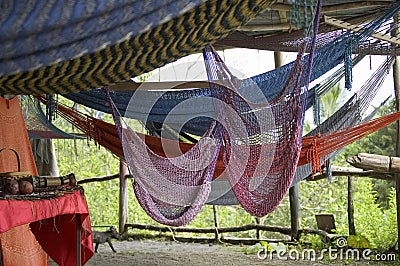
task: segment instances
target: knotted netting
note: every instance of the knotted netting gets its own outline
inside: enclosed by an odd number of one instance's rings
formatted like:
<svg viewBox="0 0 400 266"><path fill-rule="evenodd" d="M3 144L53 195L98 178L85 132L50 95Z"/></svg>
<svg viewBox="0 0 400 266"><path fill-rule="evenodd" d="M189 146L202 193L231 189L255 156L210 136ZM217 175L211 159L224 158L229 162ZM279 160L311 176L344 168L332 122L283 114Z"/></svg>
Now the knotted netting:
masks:
<svg viewBox="0 0 400 266"><path fill-rule="evenodd" d="M389 69L392 67L394 60L393 56L386 59L352 97L347 100L336 112L304 137L316 136L320 134L327 134L337 132L360 123L361 121L366 122L372 119L376 111L374 111L362 120L363 113L370 107L371 103L384 83L385 79L389 73ZM310 176L315 172L317 167L319 172L321 165L325 164L328 160L334 157L339 151L339 149L331 154L326 154L326 158L320 158L320 166L317 166L317 164L312 165L311 162L298 166L292 185L293 185ZM305 161L305 158L300 158L300 161ZM329 173L327 168L328 177L330 178Z"/></svg>
<svg viewBox="0 0 400 266"><path fill-rule="evenodd" d="M298 56L298 61L287 84L283 94L268 102L251 103L238 94L236 88L235 79L214 50L210 46L203 52L209 78L211 87L215 98L216 119L219 123L216 128L221 128L222 144L222 156L226 175L239 202L246 211L255 216L261 217L273 211L279 204L289 188L295 171L301 147L301 138L307 94L307 89L296 86L302 74L302 56Z"/></svg>
<svg viewBox="0 0 400 266"><path fill-rule="evenodd" d="M311 53L307 58L303 58L305 46L300 51L282 92L268 102L264 97L264 102L249 102L238 93L238 80L232 74L212 47L208 46L203 52L204 59L211 90L215 99L214 103L216 115L222 138L222 152L226 175L239 202L244 209L252 215L259 217L264 216L273 211L279 204L287 192L293 179L300 152L304 117L307 100L307 86L302 86L302 81L309 80L315 44L315 38L310 38L309 46ZM262 91L252 87L251 95L258 94L258 100L263 95ZM318 19L320 10L320 0L315 18ZM319 26L315 26L316 33Z"/></svg>
<svg viewBox="0 0 400 266"><path fill-rule="evenodd" d="M138 134L129 127L123 128L117 116L117 110L109 94L109 90L105 90L107 95L108 102L113 110L113 114L120 137L125 159L131 173L134 177L134 191L139 203L146 213L156 221L165 225L178 226L184 225L191 221L200 211L207 200L211 190L211 183L220 147L218 138L212 137L213 133L214 123L210 128L191 149L182 154L179 145L170 145L174 143L167 140L161 142L165 152L163 157L154 152Z"/></svg>
<svg viewBox="0 0 400 266"><path fill-rule="evenodd" d="M138 135L132 129L128 128L122 130L122 145L124 152L125 158L132 174L135 178L134 185L134 192L140 204L147 214L157 221L164 224L177 226L186 224L192 220L202 208L208 198L211 188L211 183L214 172L217 155L219 150L217 141L210 137L211 130L204 136L187 152L179 156L171 158L162 157L154 153Z"/></svg>

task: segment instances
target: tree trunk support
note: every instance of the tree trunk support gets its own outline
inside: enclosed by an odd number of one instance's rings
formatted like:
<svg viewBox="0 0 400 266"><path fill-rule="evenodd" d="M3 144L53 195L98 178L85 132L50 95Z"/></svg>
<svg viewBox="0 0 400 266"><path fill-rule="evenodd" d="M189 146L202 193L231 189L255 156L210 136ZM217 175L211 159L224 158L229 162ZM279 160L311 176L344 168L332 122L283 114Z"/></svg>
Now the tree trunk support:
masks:
<svg viewBox="0 0 400 266"><path fill-rule="evenodd" d="M300 236L299 229L300 231L300 211L299 192L299 188L297 184L295 185L289 189L290 208L291 218L291 236L292 240L299 240Z"/></svg>
<svg viewBox="0 0 400 266"><path fill-rule="evenodd" d="M397 55L393 67L393 77L394 89L395 99L396 111L400 111L400 59ZM397 215L397 219L398 239L397 244L398 242L398 251L400 251L400 179L400 175L396 173L395 177L396 181L396 195ZM396 156L400 157L400 123L398 120L396 123L397 128L396 141ZM400 14L396 14L394 17L394 23L396 26L400 26ZM398 27L394 27L396 28L392 33L393 36L396 37L400 36L400 31Z"/></svg>
<svg viewBox="0 0 400 266"><path fill-rule="evenodd" d="M366 170L373 170L379 172L387 172L400 173L400 157L387 156L383 155L363 153L358 154L353 156L347 157L346 161L353 166L359 168Z"/></svg>
<svg viewBox="0 0 400 266"><path fill-rule="evenodd" d="M349 231L349 235L356 235L356 233L354 221L354 180L352 176L348 176L348 221Z"/></svg>
<svg viewBox="0 0 400 266"><path fill-rule="evenodd" d="M120 181L119 198L119 230L120 234L124 234L125 232L125 224L127 223L128 215L128 180L126 177L128 174L128 169L126 163L122 161L120 161L120 170L119 177Z"/></svg>
<svg viewBox="0 0 400 266"><path fill-rule="evenodd" d="M217 206L215 205L211 206L213 207L214 221L215 231L214 235L215 233L215 240L217 241L219 240L219 236L218 227L219 227L218 222L218 217Z"/></svg>
<svg viewBox="0 0 400 266"><path fill-rule="evenodd" d="M261 233L259 228L257 228L256 231L256 239L259 240L261 239ZM261 224L261 220L260 222L261 219L258 217L256 217L256 224L259 225Z"/></svg>

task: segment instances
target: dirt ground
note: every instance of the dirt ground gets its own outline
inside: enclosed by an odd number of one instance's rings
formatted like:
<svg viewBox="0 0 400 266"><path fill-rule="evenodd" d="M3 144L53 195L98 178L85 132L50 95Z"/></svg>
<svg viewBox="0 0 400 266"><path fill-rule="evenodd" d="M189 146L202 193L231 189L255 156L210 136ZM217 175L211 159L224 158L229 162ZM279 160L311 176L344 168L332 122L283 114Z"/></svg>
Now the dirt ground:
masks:
<svg viewBox="0 0 400 266"><path fill-rule="evenodd" d="M113 253L108 244L101 244L97 253L85 264L89 266L95 265L100 266L114 266L137 265L187 266L208 265L216 266L255 265L276 265L280 266L287 265L361 265L370 264L367 262L351 262L347 261L337 262L324 261L320 262L312 261L281 260L278 258L268 259L259 259L256 254L245 255L245 247L229 245L204 244L184 243L169 241L139 240L131 241L116 241L112 243L118 253ZM385 265L395 265L392 263L385 263ZM373 265L378 265L374 262Z"/></svg>

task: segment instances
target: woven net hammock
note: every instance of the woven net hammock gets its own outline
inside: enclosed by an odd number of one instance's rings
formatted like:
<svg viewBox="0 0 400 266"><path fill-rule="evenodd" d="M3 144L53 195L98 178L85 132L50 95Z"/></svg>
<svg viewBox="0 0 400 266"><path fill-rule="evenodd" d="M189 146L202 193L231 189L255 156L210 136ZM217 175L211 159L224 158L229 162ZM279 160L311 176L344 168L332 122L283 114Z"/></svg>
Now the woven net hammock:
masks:
<svg viewBox="0 0 400 266"><path fill-rule="evenodd" d="M200 211L207 200L211 190L211 183L215 168L220 146L217 138L213 137L214 123L210 128L191 149L182 154L168 158L155 153L138 134L130 128L123 128L119 120L117 109L112 100L109 94L109 90L105 89L109 105L110 105L119 136L121 140L125 160L132 174L135 178L133 183L134 191L139 203L146 213L156 221L163 224L177 226L185 225L192 220ZM165 144L161 141L161 145ZM177 150L180 146L176 146Z"/></svg>
<svg viewBox="0 0 400 266"><path fill-rule="evenodd" d="M342 130L321 135L304 137L302 142L300 154L297 166L312 165L312 172L315 173L321 170L320 158L327 156L333 152L340 149L353 142L388 125L393 122L400 119L400 113L394 113L354 126ZM56 105L57 113L78 128L89 137L115 154L124 160L124 156L120 140L115 125L103 121L83 114L61 104ZM170 152L170 156L176 156L179 152L186 153L193 149L193 144L183 143L178 143L172 140L165 140L155 137L136 133L140 139L145 141L145 143L150 150L161 157L167 157L164 147L178 147L175 152ZM216 163L213 167L215 167L214 178L218 177L225 169L225 162L221 153ZM236 197L242 188L244 192L246 187L242 186L235 186ZM270 189L267 185L263 190L270 190L273 197L275 189L279 188ZM277 169L281 162L277 162L274 167ZM45 97L38 97L43 102L45 102ZM361 95L355 95L355 99L360 99ZM173 224L170 220L165 222L168 224ZM181 223L185 218L180 218ZM250 195L243 193L245 197ZM250 166L247 170L252 170ZM250 185L250 180L246 183ZM358 100L354 103L360 103ZM244 176L242 180L246 181Z"/></svg>
<svg viewBox="0 0 400 266"><path fill-rule="evenodd" d="M179 124L188 117L199 116L185 123L182 129L183 131L200 136L208 129L212 121L207 115L213 112L212 106L203 105L195 106L190 106L181 110L179 114L171 115L171 110L184 101L198 97L211 97L211 90L207 88L200 89L168 91L162 94L153 90L141 94L142 101L138 102L136 106L132 106L128 109L129 99L137 93L137 91L118 91L111 92L111 96L119 111L123 116L140 120L146 123L146 118L148 121L164 123L167 114L170 119L170 125L173 129L175 124ZM386 28L393 16L400 8L400 2L398 2L381 16L370 23L364 26L362 31L358 32L337 33L327 37L315 54L311 71L310 80L315 80L344 61L351 67L353 65L350 60L351 50L355 51L362 43L371 41L369 36L381 28ZM238 91L244 94L249 91L249 87L256 85L260 88L263 93L261 99L272 99L282 92L285 83L295 62L292 62L279 68L251 77L242 80ZM66 97L76 102L97 110L110 113L104 94L100 89L94 89L86 92L65 94ZM315 99L315 89L309 88L308 108L312 106ZM309 39L305 38L301 38L296 44L296 50ZM304 87L308 80L304 79L300 84ZM155 104L154 99L159 99ZM347 79L349 74L347 70ZM205 114L201 117L199 114ZM264 42L263 46L267 46ZM149 105L152 106L149 110Z"/></svg>
<svg viewBox="0 0 400 266"><path fill-rule="evenodd" d="M353 142L362 138L400 119L400 112L396 112L391 114L380 117L367 122L344 129L331 134L306 137L303 138L301 153L298 165L302 165L311 162L312 164L313 174L319 171L322 171L320 162L320 158L324 158L329 154L348 145Z"/></svg>
<svg viewBox="0 0 400 266"><path fill-rule="evenodd" d="M193 219L201 209L208 198L211 188L211 183L214 172L216 159L219 150L215 139L211 138L209 133L202 137L198 143L191 149L182 155L172 158L166 158L154 153L138 135L129 128L122 130L122 145L126 161L132 174L136 178L133 185L136 196L140 204L147 214L160 223L177 226L186 224Z"/></svg>
<svg viewBox="0 0 400 266"><path fill-rule="evenodd" d="M362 115L368 108L384 82L394 61L394 57L389 57L388 60L385 60L355 94L340 108L331 116L305 136L308 137L316 136L320 134L326 135L324 134L334 133L340 130L343 130L349 127L353 126L362 122ZM293 182L295 184L313 174L313 166L309 163L297 167L296 173ZM332 154L328 154L325 158L321 158L321 165L326 165L326 159L332 158L336 152ZM374 117L370 115L364 119L365 122L372 119ZM315 165L314 167L314 173L315 171Z"/></svg>
<svg viewBox="0 0 400 266"><path fill-rule="evenodd" d="M222 158L225 169L225 173L229 180L236 197L243 208L253 216L261 217L273 211L279 204L290 186L296 167L301 145L301 136L308 89L299 87L298 83L302 75L307 75L307 63L304 71L302 67L302 56L300 55L282 94L269 102L261 103L251 103L241 97L235 88L235 79L214 50L209 47L203 53L209 80L217 80L218 82L210 82L210 87L218 101L215 101L216 119L219 123L223 142L222 151Z"/></svg>

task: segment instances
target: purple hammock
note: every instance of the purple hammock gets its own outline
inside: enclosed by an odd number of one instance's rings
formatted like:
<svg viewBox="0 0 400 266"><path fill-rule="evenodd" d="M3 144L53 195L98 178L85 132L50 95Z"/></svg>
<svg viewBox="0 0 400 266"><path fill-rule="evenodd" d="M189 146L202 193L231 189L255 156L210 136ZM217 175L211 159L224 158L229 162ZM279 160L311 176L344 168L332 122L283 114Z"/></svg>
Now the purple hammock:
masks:
<svg viewBox="0 0 400 266"><path fill-rule="evenodd" d="M315 44L315 34L310 40L310 55L307 60L303 60L304 49L300 52L282 92L269 102L253 103L247 101L237 92L238 82L212 47L208 46L203 50L203 54L212 93L212 99L217 123L212 125L189 152L169 158L162 157L152 152L142 139L131 128L123 128L117 115L118 111L106 89L107 99L113 111L114 119L119 132L126 161L134 178L134 192L140 204L147 214L159 223L174 226L185 225L197 215L208 198L211 188L211 183L218 154L221 148L227 177L238 200L244 209L252 215L262 217L273 211L278 206L290 187L295 171L301 148L301 139L307 98L308 86L300 87L300 82L304 77L309 80ZM314 34L318 29L318 23L314 23ZM320 2L316 18L319 18ZM263 95L262 91L254 91Z"/></svg>

